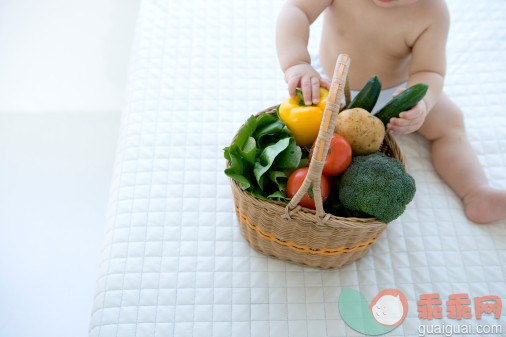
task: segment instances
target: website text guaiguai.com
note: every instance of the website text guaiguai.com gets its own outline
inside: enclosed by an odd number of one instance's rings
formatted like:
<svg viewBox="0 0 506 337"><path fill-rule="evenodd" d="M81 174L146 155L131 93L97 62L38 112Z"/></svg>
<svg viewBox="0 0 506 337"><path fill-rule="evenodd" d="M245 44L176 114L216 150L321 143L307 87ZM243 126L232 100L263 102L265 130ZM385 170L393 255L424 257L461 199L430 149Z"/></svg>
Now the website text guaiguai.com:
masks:
<svg viewBox="0 0 506 337"><path fill-rule="evenodd" d="M461 325L455 324L450 324L440 323L442 324L428 325L420 325L418 329L418 336L422 337L432 335L446 336L448 337L459 334L482 334L484 335L489 334L498 335L502 335L502 325L477 325L465 324Z"/></svg>
<svg viewBox="0 0 506 337"><path fill-rule="evenodd" d="M420 324L418 330L418 336L436 335L443 336L464 335L471 334L503 336L503 325L497 324L480 324L483 316L491 316L498 321L501 316L502 302L500 297L493 295L474 297L474 307L472 304L472 298L466 293L451 294L443 305L443 301L438 293L420 295L420 300L417 301L419 316L420 319L426 320L427 324ZM454 324L436 323L434 320L442 319L445 313L447 318L451 320L456 320ZM474 310L474 318L478 320L477 324L464 323L465 321L473 318L473 308ZM429 324L432 320L435 324ZM446 303L446 310L443 309Z"/></svg>

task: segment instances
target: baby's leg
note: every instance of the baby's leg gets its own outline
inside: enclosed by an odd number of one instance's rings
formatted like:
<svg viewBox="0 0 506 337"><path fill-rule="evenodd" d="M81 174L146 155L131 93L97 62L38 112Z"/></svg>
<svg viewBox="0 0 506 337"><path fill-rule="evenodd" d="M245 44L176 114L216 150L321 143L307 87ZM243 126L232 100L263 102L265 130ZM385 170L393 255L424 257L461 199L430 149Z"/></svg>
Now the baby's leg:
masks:
<svg viewBox="0 0 506 337"><path fill-rule="evenodd" d="M432 159L435 169L442 178L456 193L464 202L466 216L472 221L478 223L487 223L506 218L506 191L494 189L490 187L483 169L475 153L466 136L462 111L443 93L438 102L429 114L418 132L432 142Z"/></svg>

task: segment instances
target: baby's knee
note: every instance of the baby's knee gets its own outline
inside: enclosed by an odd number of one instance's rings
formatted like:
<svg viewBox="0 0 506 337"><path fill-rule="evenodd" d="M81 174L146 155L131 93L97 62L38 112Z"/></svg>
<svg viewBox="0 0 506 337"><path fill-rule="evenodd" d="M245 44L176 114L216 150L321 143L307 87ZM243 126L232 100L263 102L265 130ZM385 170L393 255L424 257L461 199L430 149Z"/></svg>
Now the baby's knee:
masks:
<svg viewBox="0 0 506 337"><path fill-rule="evenodd" d="M456 106L452 107L448 107L443 114L445 118L444 119L445 125L447 129L455 131L464 131L465 129L464 115L461 109Z"/></svg>
<svg viewBox="0 0 506 337"><path fill-rule="evenodd" d="M443 93L439 101L429 113L423 125L419 130L422 135L431 140L433 140L448 134L459 133L464 133L465 129L464 116L462 110Z"/></svg>

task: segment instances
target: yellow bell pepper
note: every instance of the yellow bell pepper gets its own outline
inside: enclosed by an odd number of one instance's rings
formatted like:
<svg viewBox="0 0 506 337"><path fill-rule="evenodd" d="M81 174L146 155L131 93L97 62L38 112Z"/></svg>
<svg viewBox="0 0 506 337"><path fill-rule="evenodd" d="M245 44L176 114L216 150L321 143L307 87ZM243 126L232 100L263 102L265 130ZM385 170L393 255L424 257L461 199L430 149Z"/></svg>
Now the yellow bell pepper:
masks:
<svg viewBox="0 0 506 337"><path fill-rule="evenodd" d="M320 100L317 105L305 106L301 91L297 89L297 96L286 100L280 105L279 112L280 119L286 124L288 128L294 135L297 146L303 146L310 147L317 138L324 112L329 92L324 88L320 88Z"/></svg>

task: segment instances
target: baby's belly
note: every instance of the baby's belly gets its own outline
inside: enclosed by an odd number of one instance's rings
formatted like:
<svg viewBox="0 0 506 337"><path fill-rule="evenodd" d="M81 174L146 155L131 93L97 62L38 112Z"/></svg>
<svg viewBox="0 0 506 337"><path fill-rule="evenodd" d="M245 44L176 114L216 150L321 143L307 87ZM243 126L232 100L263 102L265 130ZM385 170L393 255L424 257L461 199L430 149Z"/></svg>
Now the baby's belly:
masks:
<svg viewBox="0 0 506 337"><path fill-rule="evenodd" d="M333 74L335 63L339 54L344 53L350 55L351 61L348 77L351 90L360 90L365 83L373 76L377 74L382 83L382 88L389 88L394 87L408 80L408 75L409 55L402 57L398 57L379 52L369 52L365 53L361 50L357 50L349 46L348 48L341 43L342 48L329 48L322 45L320 52L320 60L323 68L327 76L331 78Z"/></svg>

